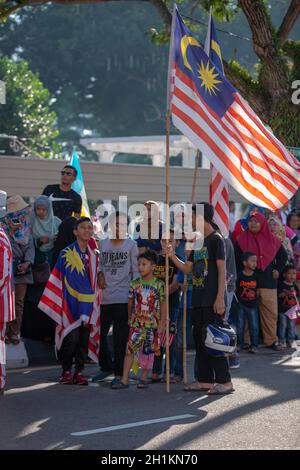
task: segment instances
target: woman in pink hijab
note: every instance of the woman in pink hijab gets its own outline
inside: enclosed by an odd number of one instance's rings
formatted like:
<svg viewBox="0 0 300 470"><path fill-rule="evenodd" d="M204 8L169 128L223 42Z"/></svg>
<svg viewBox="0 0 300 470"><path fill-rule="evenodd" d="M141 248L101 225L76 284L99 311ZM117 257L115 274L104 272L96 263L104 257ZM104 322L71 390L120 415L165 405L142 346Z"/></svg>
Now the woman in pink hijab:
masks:
<svg viewBox="0 0 300 470"><path fill-rule="evenodd" d="M261 213L257 212L250 217L248 223L248 228L237 239L235 247L237 270L241 271L243 268L241 261L242 254L248 252L255 254L257 257L257 271L259 291L260 292L259 303L260 319L264 342L265 346L280 352L281 347L278 341L277 334L277 320L278 316L277 295L277 281L287 261L287 254L279 239L271 233L266 219Z"/></svg>

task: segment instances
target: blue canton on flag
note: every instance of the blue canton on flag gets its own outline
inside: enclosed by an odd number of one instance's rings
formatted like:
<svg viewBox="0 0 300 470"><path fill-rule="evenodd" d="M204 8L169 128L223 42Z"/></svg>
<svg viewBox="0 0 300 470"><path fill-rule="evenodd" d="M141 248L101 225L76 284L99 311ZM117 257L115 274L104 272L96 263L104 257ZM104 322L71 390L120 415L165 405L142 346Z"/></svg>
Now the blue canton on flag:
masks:
<svg viewBox="0 0 300 470"><path fill-rule="evenodd" d="M234 87L224 78L222 64L220 69L210 60L197 40L193 37L177 11L177 18L175 30L175 60L176 64L185 75L192 79L197 90L206 103L217 113L219 117L222 117L234 100L233 94L235 91Z"/></svg>

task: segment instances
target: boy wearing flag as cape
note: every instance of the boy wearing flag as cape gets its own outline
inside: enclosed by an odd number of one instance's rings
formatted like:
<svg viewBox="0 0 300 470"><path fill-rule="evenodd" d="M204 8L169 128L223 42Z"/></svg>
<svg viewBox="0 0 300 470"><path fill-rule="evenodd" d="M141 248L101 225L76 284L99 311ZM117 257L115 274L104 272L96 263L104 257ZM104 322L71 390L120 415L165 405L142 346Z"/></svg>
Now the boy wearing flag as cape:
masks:
<svg viewBox="0 0 300 470"><path fill-rule="evenodd" d="M97 363L99 348L99 325L100 321L99 296L97 285L97 269L98 259L95 252L90 247L88 243L93 234L93 226L91 220L85 216L75 221L74 232L77 241L61 251L55 266L52 272L39 304L39 308L53 319L56 323L56 349L62 348L62 362L63 370L60 382L64 384L88 385L87 379L83 376L84 362L87 355ZM73 359L75 359L75 375L71 374Z"/></svg>

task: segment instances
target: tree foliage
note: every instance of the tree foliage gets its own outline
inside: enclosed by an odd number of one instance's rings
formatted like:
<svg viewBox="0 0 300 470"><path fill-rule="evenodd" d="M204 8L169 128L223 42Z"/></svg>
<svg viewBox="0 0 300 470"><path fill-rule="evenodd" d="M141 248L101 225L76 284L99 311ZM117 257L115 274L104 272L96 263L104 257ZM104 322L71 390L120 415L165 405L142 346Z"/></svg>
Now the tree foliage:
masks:
<svg viewBox="0 0 300 470"><path fill-rule="evenodd" d="M25 155L33 155L38 154L44 157L50 157L56 155L59 149L55 142L59 134L55 124L56 120L56 114L52 111L50 106L51 96L49 92L42 84L37 74L33 73L30 69L27 62L25 60L16 63L5 56L0 59L0 74L1 80L5 82L6 88L6 104L0 106L0 134L16 136L22 146L10 139L3 139L1 147L5 149L8 154L15 153ZM11 143L16 144L10 148Z"/></svg>
<svg viewBox="0 0 300 470"><path fill-rule="evenodd" d="M57 111L59 124L63 137L70 131L75 131L81 136L86 131L103 136L164 133L164 120L167 62L168 53L166 43L169 39L171 15L170 10L173 0L146 0L138 2L99 0L55 0L51 3L67 6L40 5L40 0L10 0L0 4L3 19L14 13L0 30L4 34L0 43L0 50L7 54L28 59L33 70L38 70L44 83L57 98L53 108ZM292 81L299 79L300 59L300 43L294 40L295 32L299 26L300 0L179 0L179 9L196 29L198 35L203 41L206 27L190 21L186 16L207 22L207 12L212 6L214 17L220 22L223 29L233 29L241 36L250 36L251 42L219 33L225 65L226 76L248 101L259 115L285 144L300 146L300 107L292 103Z"/></svg>

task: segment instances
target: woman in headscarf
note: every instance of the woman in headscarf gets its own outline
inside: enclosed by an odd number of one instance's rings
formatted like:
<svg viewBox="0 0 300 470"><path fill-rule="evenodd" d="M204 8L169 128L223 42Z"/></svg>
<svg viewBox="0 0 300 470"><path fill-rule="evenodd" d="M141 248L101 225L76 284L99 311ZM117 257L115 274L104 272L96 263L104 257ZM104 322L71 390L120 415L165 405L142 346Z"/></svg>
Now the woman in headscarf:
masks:
<svg viewBox="0 0 300 470"><path fill-rule="evenodd" d="M52 204L47 196L42 195L37 197L34 203L34 211L35 217L33 225L33 237L36 249L36 256L35 263L37 264L47 260L51 266L55 238L56 238L61 221L58 217L54 216Z"/></svg>
<svg viewBox="0 0 300 470"><path fill-rule="evenodd" d="M297 212L291 212L287 217L287 227L294 233L295 237L291 241L291 242L293 249L294 260L294 264L298 272L300 268L300 229L299 231L300 219L299 214L295 213Z"/></svg>
<svg viewBox="0 0 300 470"><path fill-rule="evenodd" d="M253 204L250 204L248 208L248 212L246 216L238 220L235 225L234 228L233 232L231 234L231 240L233 244L235 244L238 237L246 230L248 226L248 222L251 215L253 213L257 212L264 213L264 209Z"/></svg>
<svg viewBox="0 0 300 470"><path fill-rule="evenodd" d="M277 281L287 262L287 254L280 240L271 233L266 218L259 212L254 212L250 217L248 223L248 227L243 234L239 236L235 245L236 262L238 272L243 270L241 258L243 253L249 252L257 255L257 267L258 283L260 292L259 305L261 325L263 336L265 346L271 348L276 351L280 351L281 349L277 336L277 319L278 315L277 300Z"/></svg>
<svg viewBox="0 0 300 470"><path fill-rule="evenodd" d="M37 268L38 265L43 266L43 263L48 262L49 266L49 276L50 274L50 266L52 266L53 252L54 243L61 221L58 217L54 216L52 204L47 196L43 195L37 197L34 203L34 219L32 231L35 249L35 257L34 264ZM54 338L54 323L51 319L38 309L38 304L46 283L33 285L29 286L26 296L22 329L22 333L26 338L45 340L49 341Z"/></svg>
<svg viewBox="0 0 300 470"><path fill-rule="evenodd" d="M288 256L288 264L293 264L293 250L291 242L289 238L287 237L285 228L279 218L273 216L268 219L268 222L269 228L272 234L273 234L279 239L286 251Z"/></svg>
<svg viewBox="0 0 300 470"><path fill-rule="evenodd" d="M1 221L5 232L8 234L12 249L13 255L13 268L15 295L15 309L16 317L14 321L8 323L7 328L5 342L16 345L20 343L20 337L23 314L24 306L24 301L28 285L33 283L32 269L31 267L34 261L34 246L31 232L32 224L32 209L23 199L20 195L16 195L7 199L7 212L5 216Z"/></svg>

